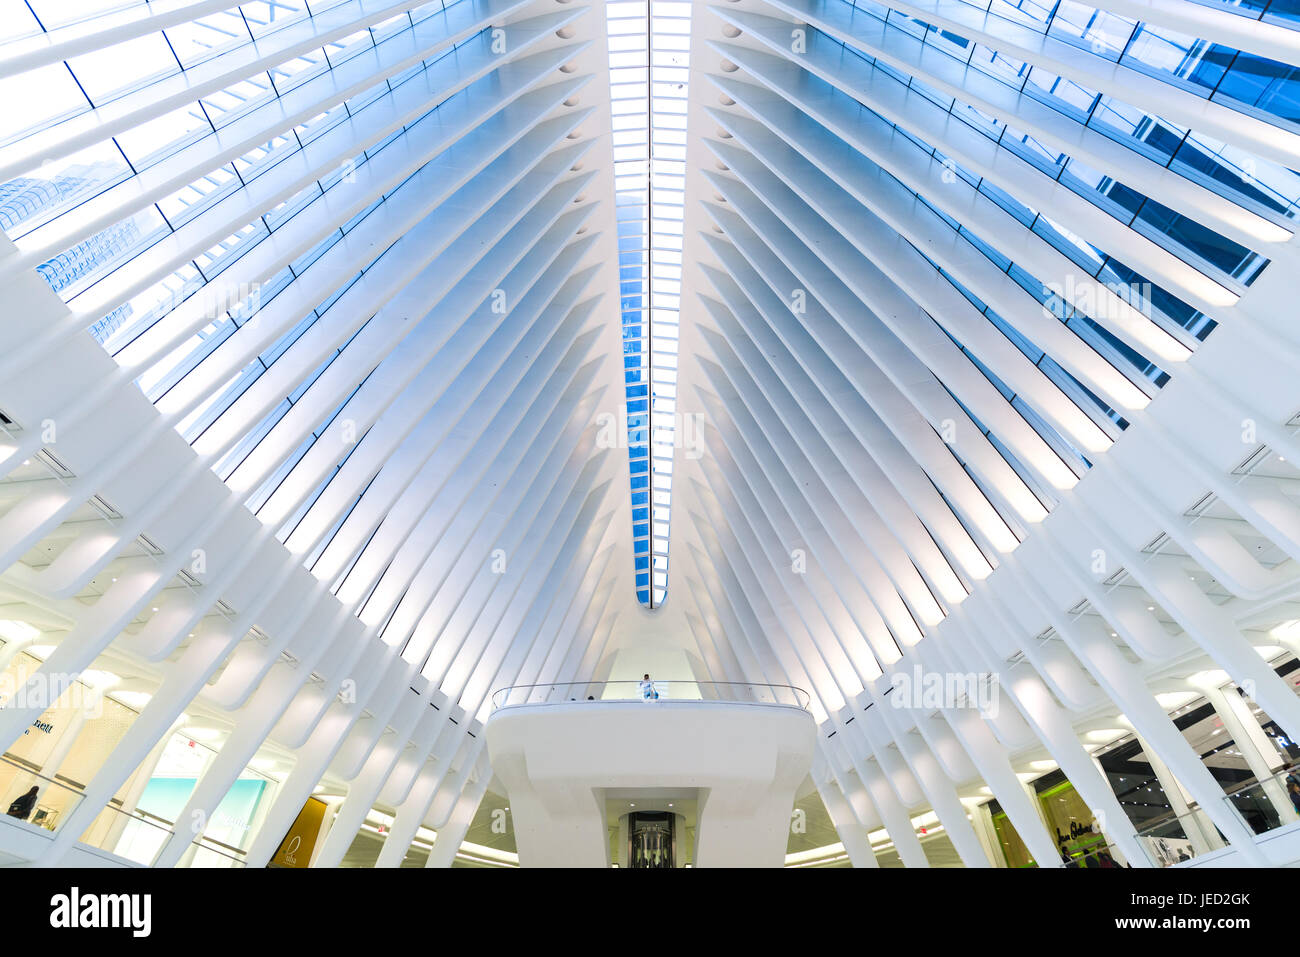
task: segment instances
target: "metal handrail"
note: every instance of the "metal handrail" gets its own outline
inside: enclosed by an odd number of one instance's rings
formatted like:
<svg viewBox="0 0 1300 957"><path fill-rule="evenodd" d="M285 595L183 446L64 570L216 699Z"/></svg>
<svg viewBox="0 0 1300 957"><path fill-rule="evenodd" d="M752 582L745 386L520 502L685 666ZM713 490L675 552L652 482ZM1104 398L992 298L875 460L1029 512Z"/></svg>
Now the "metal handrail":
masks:
<svg viewBox="0 0 1300 957"><path fill-rule="evenodd" d="M235 855L247 853L243 850L205 836L201 836L190 843L196 851L201 850L209 852L225 858L242 867L247 866L247 859ZM226 851L232 851L237 852L232 854Z"/></svg>
<svg viewBox="0 0 1300 957"><path fill-rule="evenodd" d="M808 691L791 685L743 682L660 681L652 680L661 700L695 700L786 705L806 710L811 700ZM640 680L558 682L508 686L494 691L491 699L494 710L513 705L574 702L592 699L599 701L643 699ZM672 693L684 685L698 694L685 696ZM611 687L617 690L627 689L627 694L606 694Z"/></svg>
<svg viewBox="0 0 1300 957"><path fill-rule="evenodd" d="M1248 789L1258 787L1268 781L1276 780L1281 781L1293 774L1300 776L1300 763L1295 763L1283 767L1262 780L1252 776L1249 780L1235 784L1225 790L1223 797L1229 799L1236 797ZM1188 814L1180 815L1172 810L1146 821L1135 830L1140 835L1145 832L1196 812L1203 810L1196 800L1188 800Z"/></svg>
<svg viewBox="0 0 1300 957"><path fill-rule="evenodd" d="M60 781L35 769L30 763L20 759L16 760L6 755L0 755L0 762L14 768L19 772L41 780L73 795L79 800L84 796L84 792L69 784Z"/></svg>
<svg viewBox="0 0 1300 957"><path fill-rule="evenodd" d="M77 793L81 792L70 784L63 783L37 769L37 766L23 759L9 756L7 753L0 756L0 763L7 764L21 772L30 774L62 788Z"/></svg>
<svg viewBox="0 0 1300 957"><path fill-rule="evenodd" d="M30 825L56 831L60 824L33 819L42 802L49 802L52 793L71 798L69 807L60 809L58 816L81 805L85 793L32 768L29 762L4 755L0 757L0 765L6 765L18 772L0 795L8 795L0 804L0 813L4 813L9 806L22 795L28 784L36 785L38 794L26 814L19 819Z"/></svg>
<svg viewBox="0 0 1300 957"><path fill-rule="evenodd" d="M1285 782L1287 778L1293 775L1300 776L1300 764L1291 764L1278 769L1264 779L1253 777L1249 780L1235 785L1225 791L1224 796L1228 798L1234 797L1244 791L1253 787L1260 787L1265 783L1271 781Z"/></svg>

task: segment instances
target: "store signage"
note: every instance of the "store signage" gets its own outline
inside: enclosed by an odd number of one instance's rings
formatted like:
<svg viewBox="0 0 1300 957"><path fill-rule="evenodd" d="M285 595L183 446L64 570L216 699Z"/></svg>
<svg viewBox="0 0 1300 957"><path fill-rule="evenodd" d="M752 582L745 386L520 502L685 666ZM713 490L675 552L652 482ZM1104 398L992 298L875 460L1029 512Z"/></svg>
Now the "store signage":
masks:
<svg viewBox="0 0 1300 957"><path fill-rule="evenodd" d="M32 723L31 727L48 734L52 733L54 728L52 723L37 720ZM30 728L24 730L24 735L25 735L30 733Z"/></svg>
<svg viewBox="0 0 1300 957"><path fill-rule="evenodd" d="M1083 825L1076 821L1071 821L1069 828L1070 832L1069 837L1064 836L1057 827L1056 834L1059 845L1066 845L1070 840L1074 840L1084 835L1089 835L1095 833L1091 824Z"/></svg>
<svg viewBox="0 0 1300 957"><path fill-rule="evenodd" d="M326 807L325 803L315 799L308 799L269 864L274 867L297 868L307 868L323 823Z"/></svg>

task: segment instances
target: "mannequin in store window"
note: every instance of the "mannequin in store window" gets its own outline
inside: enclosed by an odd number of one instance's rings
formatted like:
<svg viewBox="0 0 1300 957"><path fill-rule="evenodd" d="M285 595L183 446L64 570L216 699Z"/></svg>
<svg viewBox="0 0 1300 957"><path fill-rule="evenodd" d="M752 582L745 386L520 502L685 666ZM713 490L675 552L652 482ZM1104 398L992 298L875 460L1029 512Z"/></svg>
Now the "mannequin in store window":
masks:
<svg viewBox="0 0 1300 957"><path fill-rule="evenodd" d="M30 790L13 801L7 811L8 816L24 820L28 818L34 808L38 792L38 786L33 786Z"/></svg>

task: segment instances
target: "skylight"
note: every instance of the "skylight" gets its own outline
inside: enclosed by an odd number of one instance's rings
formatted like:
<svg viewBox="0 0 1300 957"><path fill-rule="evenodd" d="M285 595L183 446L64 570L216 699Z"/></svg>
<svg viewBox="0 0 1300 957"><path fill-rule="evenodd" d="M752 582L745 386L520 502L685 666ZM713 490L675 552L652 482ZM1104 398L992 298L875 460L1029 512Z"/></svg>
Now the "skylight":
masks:
<svg viewBox="0 0 1300 957"><path fill-rule="evenodd" d="M615 0L606 4L609 55L616 211L618 227L621 312L637 600L651 608L658 607L666 596L673 450L675 437L678 332L682 255L691 3L668 0Z"/></svg>

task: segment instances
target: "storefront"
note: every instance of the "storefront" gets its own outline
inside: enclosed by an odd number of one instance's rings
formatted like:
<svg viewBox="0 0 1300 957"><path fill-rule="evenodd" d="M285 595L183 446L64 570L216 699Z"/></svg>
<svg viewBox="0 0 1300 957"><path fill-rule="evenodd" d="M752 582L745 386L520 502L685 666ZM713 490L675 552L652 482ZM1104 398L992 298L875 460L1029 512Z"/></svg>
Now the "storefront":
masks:
<svg viewBox="0 0 1300 957"><path fill-rule="evenodd" d="M1006 813L1000 807L994 800L988 807L995 835L1008 867L1015 868L1034 867L1038 866Z"/></svg>
<svg viewBox="0 0 1300 957"><path fill-rule="evenodd" d="M89 681L75 681L57 693L53 702L6 751L0 766L0 800L5 808L34 785L38 788L37 800L27 821L52 830L80 799L80 793L127 731L139 713L105 696ZM0 687L6 697L23 688L28 677L39 668L42 660L26 652L18 652L0 675ZM93 680L97 673L91 672L86 675Z"/></svg>
<svg viewBox="0 0 1300 957"><path fill-rule="evenodd" d="M1069 781L1062 779L1050 784L1053 774L1035 782L1035 789L1043 811L1043 817L1063 857L1083 866L1094 866L1105 861L1106 857L1098 861L1098 854L1108 843L1100 830L1091 809Z"/></svg>
<svg viewBox="0 0 1300 957"><path fill-rule="evenodd" d="M108 695L118 677L92 669L83 673L83 678L51 692L54 700L0 760L0 800L5 808L35 785L38 792L27 822L54 830L81 798L86 783L99 771L140 713ZM218 752L178 731L130 774L111 802L79 837L83 842L144 864L150 861L173 831L173 825L197 783ZM259 825L277 788L275 780L249 767L241 775L200 830L205 846L195 851L210 865L234 866ZM26 689L26 680L41 666L40 647L17 652L0 674L0 690L5 698ZM126 692L146 702L148 694Z"/></svg>

